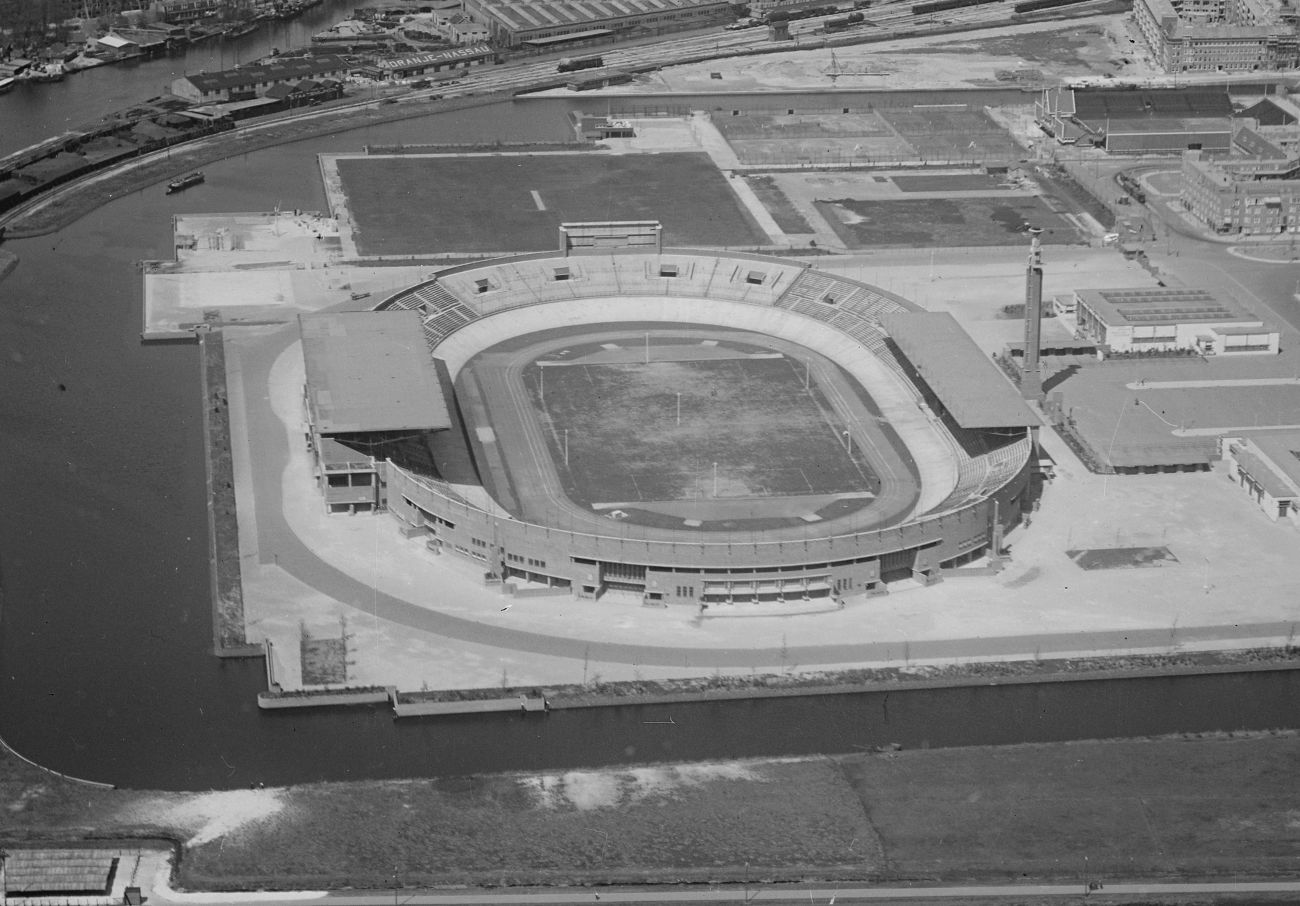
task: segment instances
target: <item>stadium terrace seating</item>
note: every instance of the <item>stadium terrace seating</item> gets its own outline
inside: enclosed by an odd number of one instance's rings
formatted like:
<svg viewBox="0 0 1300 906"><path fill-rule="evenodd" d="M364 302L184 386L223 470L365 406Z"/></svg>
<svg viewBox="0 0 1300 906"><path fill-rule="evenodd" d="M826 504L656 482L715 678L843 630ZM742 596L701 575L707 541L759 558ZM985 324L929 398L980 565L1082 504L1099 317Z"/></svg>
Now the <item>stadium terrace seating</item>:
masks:
<svg viewBox="0 0 1300 906"><path fill-rule="evenodd" d="M815 311L837 309L874 322L885 312L902 310L905 306L864 284L811 270L804 270L795 280L777 302L778 306L820 317Z"/></svg>
<svg viewBox="0 0 1300 906"><path fill-rule="evenodd" d="M1012 443L987 454L988 470L983 484L979 491L979 496L984 496L1003 486L1015 476L1024 465L1030 455L1032 445L1029 437L1024 437Z"/></svg>
<svg viewBox="0 0 1300 906"><path fill-rule="evenodd" d="M1029 456L1031 447L1031 440L1027 436L992 452L972 457L967 455L958 445L956 449L959 463L957 484L947 497L925 515L935 515L957 509L991 493L1011 480L1023 467Z"/></svg>
<svg viewBox="0 0 1300 906"><path fill-rule="evenodd" d="M479 317L476 311L434 280L390 298L379 306L378 310L415 310L421 313L424 332L429 344L435 345L451 333Z"/></svg>

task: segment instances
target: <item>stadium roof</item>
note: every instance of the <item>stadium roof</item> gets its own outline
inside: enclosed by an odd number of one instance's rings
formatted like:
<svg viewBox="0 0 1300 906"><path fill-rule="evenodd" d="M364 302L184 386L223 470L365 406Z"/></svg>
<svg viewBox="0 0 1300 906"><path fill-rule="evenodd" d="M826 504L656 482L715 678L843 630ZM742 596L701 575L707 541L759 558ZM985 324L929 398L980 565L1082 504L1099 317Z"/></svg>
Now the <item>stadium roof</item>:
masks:
<svg viewBox="0 0 1300 906"><path fill-rule="evenodd" d="M884 314L881 320L890 337L958 423L965 428L1024 427L1038 425L1039 421L992 359L981 351L949 313L901 311Z"/></svg>
<svg viewBox="0 0 1300 906"><path fill-rule="evenodd" d="M1191 87L1162 89L1132 89L1118 88L1074 89L1075 116L1083 121L1126 120L1152 118L1175 119L1190 117L1230 117L1234 113L1227 89Z"/></svg>
<svg viewBox="0 0 1300 906"><path fill-rule="evenodd" d="M315 428L323 434L411 430L433 430L449 428L451 423L435 367L426 343L419 313L414 311L320 313L299 316L308 398Z"/></svg>

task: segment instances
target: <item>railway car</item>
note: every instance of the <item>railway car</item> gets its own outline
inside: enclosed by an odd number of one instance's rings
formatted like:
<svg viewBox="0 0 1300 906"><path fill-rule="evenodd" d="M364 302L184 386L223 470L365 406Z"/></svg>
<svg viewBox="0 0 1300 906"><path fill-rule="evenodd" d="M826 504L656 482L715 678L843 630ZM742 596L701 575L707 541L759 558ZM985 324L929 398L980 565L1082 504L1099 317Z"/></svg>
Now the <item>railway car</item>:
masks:
<svg viewBox="0 0 1300 906"><path fill-rule="evenodd" d="M593 55L593 56L574 58L565 58L560 60L557 66L557 72L572 72L592 68L602 67L604 63L601 55Z"/></svg>

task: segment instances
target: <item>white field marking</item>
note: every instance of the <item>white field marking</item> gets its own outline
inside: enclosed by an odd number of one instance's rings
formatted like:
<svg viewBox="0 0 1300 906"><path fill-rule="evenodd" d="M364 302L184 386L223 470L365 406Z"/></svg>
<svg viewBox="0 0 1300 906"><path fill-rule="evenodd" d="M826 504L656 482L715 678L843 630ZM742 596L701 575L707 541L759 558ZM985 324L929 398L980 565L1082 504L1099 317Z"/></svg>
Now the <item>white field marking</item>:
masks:
<svg viewBox="0 0 1300 906"><path fill-rule="evenodd" d="M538 211L545 211L547 210L546 206L537 190L529 190Z"/></svg>

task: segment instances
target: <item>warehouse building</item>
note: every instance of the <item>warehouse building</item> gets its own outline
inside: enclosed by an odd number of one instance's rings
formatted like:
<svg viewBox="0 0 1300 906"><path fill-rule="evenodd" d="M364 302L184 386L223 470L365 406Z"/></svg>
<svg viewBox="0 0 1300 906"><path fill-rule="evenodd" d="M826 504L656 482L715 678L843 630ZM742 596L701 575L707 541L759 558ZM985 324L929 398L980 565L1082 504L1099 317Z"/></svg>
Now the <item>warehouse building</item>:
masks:
<svg viewBox="0 0 1300 906"><path fill-rule="evenodd" d="M518 0L465 0L465 11L488 26L493 42L502 47L528 46L542 50L588 40L618 36L647 36L732 19L729 0L537 0L525 3Z"/></svg>
<svg viewBox="0 0 1300 906"><path fill-rule="evenodd" d="M1075 291L1075 318L1079 335L1094 342L1105 352L1122 354L1185 351L1206 355L1278 354L1280 340L1279 331L1266 325L1235 302L1217 297L1205 289L1147 287L1143 288L1089 289Z"/></svg>
<svg viewBox="0 0 1300 906"><path fill-rule="evenodd" d="M237 69L189 75L173 80L170 88L173 95L193 103L219 103L252 99L265 96L267 91L277 85L304 80L340 79L349 72L349 64L339 55L321 55L247 66Z"/></svg>
<svg viewBox="0 0 1300 906"><path fill-rule="evenodd" d="M491 62L496 58L495 52L485 44L455 48L442 51L419 53L379 59L358 69L359 74L380 80L401 80L431 74L445 73Z"/></svg>

